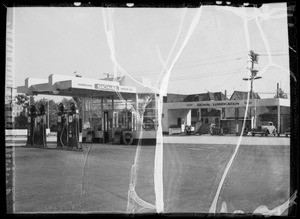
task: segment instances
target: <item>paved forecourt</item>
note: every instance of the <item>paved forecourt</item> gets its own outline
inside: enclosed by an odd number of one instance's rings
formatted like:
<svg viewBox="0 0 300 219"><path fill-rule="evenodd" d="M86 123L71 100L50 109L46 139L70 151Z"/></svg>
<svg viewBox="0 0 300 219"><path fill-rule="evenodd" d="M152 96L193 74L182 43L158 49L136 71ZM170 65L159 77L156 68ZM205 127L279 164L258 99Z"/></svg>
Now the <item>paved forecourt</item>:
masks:
<svg viewBox="0 0 300 219"><path fill-rule="evenodd" d="M57 150L48 150L37 148L16 147L15 154L16 169L15 176L15 212L126 212L128 201L128 193L132 166L134 162L136 153L136 146L115 145L107 144L82 144L84 152ZM203 135L199 136L164 136L163 168L165 212L207 212L211 203L225 167L232 154L239 139L239 136L218 136ZM243 136L240 141L242 146L225 182L220 201L226 201L230 212L241 209L246 212L250 212L260 205L266 205L272 209L285 201L289 196L289 150L290 138L280 137L261 137ZM154 174L155 146L143 146L139 154L136 190L138 196L145 201L155 205ZM218 211L222 203L218 201ZM48 146L56 146L54 142ZM254 194L248 199L250 193ZM250 184L245 187L245 182Z"/></svg>

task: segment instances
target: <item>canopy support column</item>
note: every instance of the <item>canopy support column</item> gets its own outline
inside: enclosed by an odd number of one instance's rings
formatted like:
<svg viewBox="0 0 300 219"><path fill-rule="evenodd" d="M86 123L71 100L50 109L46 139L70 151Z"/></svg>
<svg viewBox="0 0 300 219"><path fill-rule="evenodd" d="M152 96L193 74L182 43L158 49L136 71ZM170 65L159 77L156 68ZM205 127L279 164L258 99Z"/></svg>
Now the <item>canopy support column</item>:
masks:
<svg viewBox="0 0 300 219"><path fill-rule="evenodd" d="M104 110L103 103L103 97L101 97L101 117L102 115L101 124L102 122L101 126L102 124L102 130L104 134L104 113L103 108Z"/></svg>
<svg viewBox="0 0 300 219"><path fill-rule="evenodd" d="M280 137L280 124L281 126L280 122L280 118L281 120L280 115L280 100L278 97L278 105L277 116L277 120L278 124L277 125L277 129L278 137Z"/></svg>
<svg viewBox="0 0 300 219"><path fill-rule="evenodd" d="M115 119L114 104L114 96L112 96L112 140L113 142L115 131Z"/></svg>

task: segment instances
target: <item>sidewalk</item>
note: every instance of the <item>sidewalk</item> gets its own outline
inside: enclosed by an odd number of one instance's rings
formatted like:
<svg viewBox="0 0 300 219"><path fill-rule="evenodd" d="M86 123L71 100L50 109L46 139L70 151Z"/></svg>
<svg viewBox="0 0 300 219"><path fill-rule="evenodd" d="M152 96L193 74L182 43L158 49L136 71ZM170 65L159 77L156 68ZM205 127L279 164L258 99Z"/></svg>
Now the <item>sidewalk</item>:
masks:
<svg viewBox="0 0 300 219"><path fill-rule="evenodd" d="M5 141L5 145L8 147L15 146L25 146L27 141L27 136L25 135L6 135ZM52 132L48 134L46 138L47 145L55 145L56 148L57 140L57 134L56 132ZM81 132L79 135L79 142L81 142Z"/></svg>
<svg viewBox="0 0 300 219"><path fill-rule="evenodd" d="M206 134L206 135L198 135L172 136L163 136L163 141L164 143L173 144L211 144L226 145L235 144L239 143L239 138L241 144L248 145L284 145L289 146L290 144L290 138L288 137L283 137L271 136L267 137L263 136L254 136L256 137L250 136L243 136L240 138L240 136L232 135L219 136Z"/></svg>

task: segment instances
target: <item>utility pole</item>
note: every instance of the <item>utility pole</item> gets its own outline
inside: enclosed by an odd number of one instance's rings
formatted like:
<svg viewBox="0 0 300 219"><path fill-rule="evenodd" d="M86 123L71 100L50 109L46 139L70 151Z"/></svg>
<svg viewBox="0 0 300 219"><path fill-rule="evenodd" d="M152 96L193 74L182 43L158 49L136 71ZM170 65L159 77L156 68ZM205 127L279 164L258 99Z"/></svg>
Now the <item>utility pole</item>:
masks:
<svg viewBox="0 0 300 219"><path fill-rule="evenodd" d="M254 64L258 64L258 58L259 54L255 53L254 51L250 50L249 54L251 62L251 69L250 67L251 76L248 78L244 78L242 79L246 81L249 80L251 81L250 94L250 100L254 99L253 98L253 81L257 79L261 79L263 77L257 76L258 70L254 69ZM249 108L249 111L251 120L252 122L252 117L251 108Z"/></svg>

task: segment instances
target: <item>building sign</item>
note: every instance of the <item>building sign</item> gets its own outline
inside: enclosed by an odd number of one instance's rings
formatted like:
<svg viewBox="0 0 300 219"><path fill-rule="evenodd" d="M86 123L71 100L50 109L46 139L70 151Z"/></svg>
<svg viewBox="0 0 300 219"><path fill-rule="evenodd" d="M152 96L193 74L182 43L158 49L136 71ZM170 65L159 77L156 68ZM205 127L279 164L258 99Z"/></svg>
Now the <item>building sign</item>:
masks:
<svg viewBox="0 0 300 219"><path fill-rule="evenodd" d="M93 85L92 84L84 83L77 83L77 86L84 88L93 88Z"/></svg>
<svg viewBox="0 0 300 219"><path fill-rule="evenodd" d="M121 86L120 86L116 84L112 84L109 80L107 84L106 81L103 81L97 80L100 81L95 83L91 82L80 82L77 80L72 80L72 88L88 89L93 90L105 91L114 92L134 93L136 92L136 88L135 87Z"/></svg>
<svg viewBox="0 0 300 219"><path fill-rule="evenodd" d="M136 88L134 87L123 86L119 86L119 92L135 93L136 93Z"/></svg>
<svg viewBox="0 0 300 219"><path fill-rule="evenodd" d="M97 90L110 91L118 91L118 88L120 87L112 85L109 85L97 83L93 85L95 86L93 87Z"/></svg>
<svg viewBox="0 0 300 219"><path fill-rule="evenodd" d="M178 102L166 103L167 110L168 109L187 109L208 108L227 108L246 107L247 105L247 101L245 100L225 100L221 101L211 101L191 102ZM273 98L269 98L271 99L257 99L249 101L248 105L249 107L268 106L277 106L278 104L278 100Z"/></svg>

